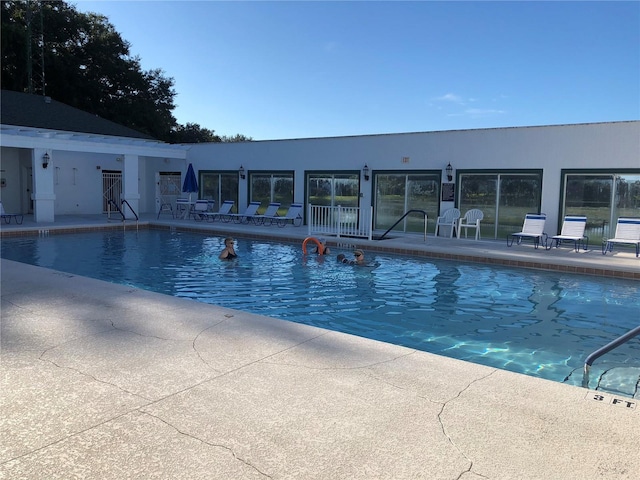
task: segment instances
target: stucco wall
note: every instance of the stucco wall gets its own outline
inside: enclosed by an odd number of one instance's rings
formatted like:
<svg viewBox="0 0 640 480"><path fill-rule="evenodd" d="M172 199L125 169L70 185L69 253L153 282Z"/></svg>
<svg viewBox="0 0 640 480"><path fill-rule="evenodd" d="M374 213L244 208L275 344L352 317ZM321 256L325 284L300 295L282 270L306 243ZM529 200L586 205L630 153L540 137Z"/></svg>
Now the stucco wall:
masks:
<svg viewBox="0 0 640 480"><path fill-rule="evenodd" d="M547 212L549 225L557 225L562 169L640 169L640 121L595 124L416 133L329 138L249 142L237 144L196 144L189 150L188 159L196 170L236 170L242 165L248 174L253 170L295 170L295 201L304 201L304 174L306 170L361 170L366 163L373 173L377 170L441 170L443 175L448 162L456 169L543 169L542 211ZM370 205L372 201L370 183L362 182L362 205ZM240 200L246 202L246 181L241 181ZM409 157L409 163L403 163L403 157Z"/></svg>

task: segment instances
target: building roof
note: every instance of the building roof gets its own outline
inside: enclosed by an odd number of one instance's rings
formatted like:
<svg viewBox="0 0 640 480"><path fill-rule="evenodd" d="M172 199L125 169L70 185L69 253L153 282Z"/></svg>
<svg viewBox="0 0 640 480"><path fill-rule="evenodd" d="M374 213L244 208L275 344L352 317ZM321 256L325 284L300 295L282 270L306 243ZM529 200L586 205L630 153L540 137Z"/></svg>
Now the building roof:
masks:
<svg viewBox="0 0 640 480"><path fill-rule="evenodd" d="M54 100L49 97L6 90L0 90L0 122L4 125L11 125L73 132L154 140L152 137L129 128Z"/></svg>

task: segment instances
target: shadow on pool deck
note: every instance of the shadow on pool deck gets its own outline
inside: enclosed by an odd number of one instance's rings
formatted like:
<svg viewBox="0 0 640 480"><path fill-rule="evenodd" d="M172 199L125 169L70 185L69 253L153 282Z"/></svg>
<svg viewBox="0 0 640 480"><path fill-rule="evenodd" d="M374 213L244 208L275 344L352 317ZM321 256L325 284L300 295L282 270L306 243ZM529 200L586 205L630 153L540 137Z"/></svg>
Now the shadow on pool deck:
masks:
<svg viewBox="0 0 640 480"><path fill-rule="evenodd" d="M2 404L0 451L0 478L61 478L106 479L134 478L247 479L396 479L415 478L438 479L636 479L640 470L640 411L636 401L339 333L2 260L1 325ZM421 238L410 238L390 248L437 254L460 254L455 240L428 238L425 245ZM219 230L292 239L296 229L215 225ZM569 250L543 252L524 246L509 250L511 258L587 257ZM639 267L634 255L623 252L591 266L615 264L614 272L631 272ZM500 259L506 244L469 241L480 258L486 250Z"/></svg>

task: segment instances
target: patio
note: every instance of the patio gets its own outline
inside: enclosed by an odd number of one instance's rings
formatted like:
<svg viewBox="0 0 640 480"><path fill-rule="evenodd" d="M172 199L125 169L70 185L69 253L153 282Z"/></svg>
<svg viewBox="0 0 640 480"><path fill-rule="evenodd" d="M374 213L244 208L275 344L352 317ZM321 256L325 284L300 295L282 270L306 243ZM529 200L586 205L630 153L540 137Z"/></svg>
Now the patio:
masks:
<svg viewBox="0 0 640 480"><path fill-rule="evenodd" d="M167 479L251 479L255 478L344 479L388 478L465 479L495 478L508 479L636 479L640 470L640 411L636 401L330 331L2 260L1 325L2 400L1 405L0 478ZM603 256L599 250L576 254L572 249L536 250L530 245L507 248L506 243L403 235L380 242L340 239L341 245L354 244L361 248L519 265L534 268L557 268L638 279L640 264L631 250ZM145 218L139 227L203 229L214 234L269 238L282 241L303 240L306 227L271 227ZM98 216L60 218L52 225L34 224L28 216L21 226L1 225L1 234L53 234L53 229L122 228L121 222ZM137 228L128 221L124 228Z"/></svg>

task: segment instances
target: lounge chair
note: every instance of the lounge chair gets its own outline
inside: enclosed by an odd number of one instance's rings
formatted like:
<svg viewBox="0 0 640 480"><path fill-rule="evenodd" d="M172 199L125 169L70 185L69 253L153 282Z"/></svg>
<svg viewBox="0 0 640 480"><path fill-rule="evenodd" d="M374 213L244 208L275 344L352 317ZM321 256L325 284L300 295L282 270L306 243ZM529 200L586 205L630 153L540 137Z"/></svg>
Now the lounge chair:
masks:
<svg viewBox="0 0 640 480"><path fill-rule="evenodd" d="M523 238L531 238L534 243L534 247L537 249L540 244L546 247L547 243L547 235L544 231L544 228L546 220L546 214L543 213L539 214L526 214L522 230L521 232L513 233L507 237L507 244L510 248L516 239L519 246Z"/></svg>
<svg viewBox="0 0 640 480"><path fill-rule="evenodd" d="M636 253L636 257L640 257L640 218L619 218L617 222L615 234L614 238L603 240L602 253L604 255L608 252L612 252L613 248L613 244L630 244L635 246Z"/></svg>
<svg viewBox="0 0 640 480"><path fill-rule="evenodd" d="M24 215L22 214L9 214L5 212L2 202L0 202L0 214L1 218L6 222L4 223L10 224L12 218L15 219L16 224L22 224L23 222Z"/></svg>
<svg viewBox="0 0 640 480"><path fill-rule="evenodd" d="M291 204L287 212L284 216L279 216L276 214L275 216L267 217L265 216L263 224L270 225L276 223L280 227L285 227L290 221L293 226L300 226L302 223L302 214L303 204Z"/></svg>
<svg viewBox="0 0 640 480"><path fill-rule="evenodd" d="M457 232L457 236L459 240L460 236L460 232L464 227L465 237L467 239L467 230L470 228L476 230L475 235L475 240L481 239L480 228L480 223L484 216L482 211L478 209L471 209L465 213L464 217L460 218L458 225Z"/></svg>
<svg viewBox="0 0 640 480"><path fill-rule="evenodd" d="M254 224L258 225L262 225L266 220L270 222L273 217L277 216L277 212L280 207L281 203L277 202L271 202L268 206L264 214L258 215L254 215L250 217Z"/></svg>
<svg viewBox="0 0 640 480"><path fill-rule="evenodd" d="M250 202L246 210L242 213L229 213L227 216L236 223L248 223L252 217L256 215L259 208L262 203L258 201Z"/></svg>
<svg viewBox="0 0 640 480"><path fill-rule="evenodd" d="M574 242L574 248L577 253L580 249L580 245L582 245L584 250L588 250L588 236L584 235L587 220L587 216L565 216L560 235L551 236L547 246L547 250L551 249L555 241L555 247L557 248L565 241L570 241Z"/></svg>
<svg viewBox="0 0 640 480"><path fill-rule="evenodd" d="M206 200L196 200L196 201L191 210L190 213L194 218L195 221L201 221L205 219L207 212L210 212L210 201Z"/></svg>
<svg viewBox="0 0 640 480"><path fill-rule="evenodd" d="M234 200L225 200L221 206L218 212L207 212L201 213L208 221L213 222L217 219L220 219L221 221L228 222L231 220L230 214L234 204Z"/></svg>
<svg viewBox="0 0 640 480"><path fill-rule="evenodd" d="M445 211L442 215L437 217L435 229L435 235L437 238L440 226L450 226L449 235L450 238L453 238L454 230L457 232L458 224L458 220L461 214L460 210L456 208L452 208Z"/></svg>

